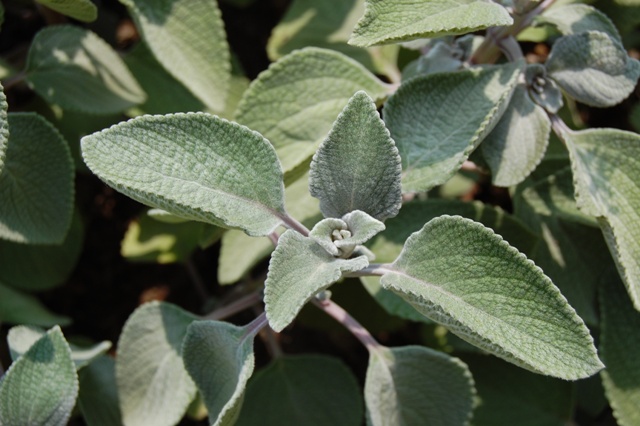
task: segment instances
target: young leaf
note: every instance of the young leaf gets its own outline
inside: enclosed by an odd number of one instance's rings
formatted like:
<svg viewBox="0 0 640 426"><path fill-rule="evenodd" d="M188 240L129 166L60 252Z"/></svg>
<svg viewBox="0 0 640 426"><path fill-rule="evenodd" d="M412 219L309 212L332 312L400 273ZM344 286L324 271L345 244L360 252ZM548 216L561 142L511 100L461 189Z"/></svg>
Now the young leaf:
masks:
<svg viewBox="0 0 640 426"><path fill-rule="evenodd" d="M600 293L600 300L602 316L602 326L600 348L603 360L606 364L607 368L601 372L601 376L605 391L620 426L631 426L640 424L640 359L637 355L640 351L640 314L630 302L624 291L615 271L610 271L609 278L603 281Z"/></svg>
<svg viewBox="0 0 640 426"><path fill-rule="evenodd" d="M594 107L608 107L619 103L630 95L635 87L640 73L640 61L630 57L618 41L613 39L607 34L597 31L589 31L560 38L553 46L550 54L546 63L549 75L572 97L578 101Z"/></svg>
<svg viewBox="0 0 640 426"><path fill-rule="evenodd" d="M13 363L0 383L0 417L3 426L18 426L28 424L33 425L62 426L67 424L78 394L78 381L75 368L70 355L70 350L59 327L56 326L43 335L22 357Z"/></svg>
<svg viewBox="0 0 640 426"><path fill-rule="evenodd" d="M329 218L318 222L310 232L308 236L313 239L329 253L333 256L345 258L349 257L357 245L364 244L372 237L385 229L384 224L361 211L357 210L344 215L342 219Z"/></svg>
<svg viewBox="0 0 640 426"><path fill-rule="evenodd" d="M365 4L365 14L357 24L349 43L358 46L367 46L411 40L421 38L431 38L452 35L464 34L495 26L511 25L513 21L507 10L500 5L492 2L480 0L449 0L429 1L416 3L412 0L402 0L391 2L387 2L383 0L367 0Z"/></svg>
<svg viewBox="0 0 640 426"><path fill-rule="evenodd" d="M597 356L589 330L553 284L538 267L491 230L478 223L460 217L442 216L427 223L421 231L413 234L407 241L400 255L381 279L384 288L394 291L427 317L444 325L464 340L519 366L532 371L569 380L587 377L594 374L603 367Z"/></svg>
<svg viewBox="0 0 640 426"><path fill-rule="evenodd" d="M127 426L144 425L174 425L181 419L196 393L196 386L185 369L182 358L182 342L187 332L187 328L197 317L171 304L152 302L140 307L129 317L120 336L118 344L118 356L116 360L116 378L123 421Z"/></svg>
<svg viewBox="0 0 640 426"><path fill-rule="evenodd" d="M509 106L498 123L485 139L480 146L481 153L492 171L492 181L494 185L508 187L522 182L537 166L543 158L548 144L551 127L550 121L545 111L531 100L524 85L518 85L515 89L512 97Z"/></svg>
<svg viewBox="0 0 640 426"><path fill-rule="evenodd" d="M362 256L352 259L340 259L331 255L313 239L302 235L292 230L288 230L279 238L279 243L270 260L269 269L265 283L265 308L270 327L278 333L285 328L295 317L306 303L319 292L327 288L339 279L344 272L353 272L367 267L369 262L366 256Z"/></svg>
<svg viewBox="0 0 640 426"><path fill-rule="evenodd" d="M313 157L311 165L309 182L310 194L320 200L320 208L324 216L339 218L352 211L359 210L381 221L396 215L401 207L401 161L397 149L377 111L374 101L363 91L359 91L350 100L338 117L329 134Z"/></svg>
<svg viewBox="0 0 640 426"><path fill-rule="evenodd" d="M15 290L0 283L0 322L15 324L28 324L46 327L50 327L57 324L65 326L71 323L71 319L65 316L57 315L51 312L34 296L22 293Z"/></svg>
<svg viewBox="0 0 640 426"><path fill-rule="evenodd" d="M72 216L73 192L73 165L67 144L55 128L39 115L32 113L13 113L8 116L10 137L4 165L0 179L0 238L21 243L36 244L61 244L68 230Z"/></svg>
<svg viewBox="0 0 640 426"><path fill-rule="evenodd" d="M5 166L5 162L6 152L8 147L9 133L9 127L7 113L8 106L2 85L0 83L0 177L2 174Z"/></svg>
<svg viewBox="0 0 640 426"><path fill-rule="evenodd" d="M579 207L586 213L597 217L615 261L636 309L640 310L640 228L638 224L640 220L640 135L614 129L593 129L579 132L568 132L563 135L570 153L575 184L576 198Z"/></svg>
<svg viewBox="0 0 640 426"><path fill-rule="evenodd" d="M292 53L272 65L252 82L239 104L235 120L259 132L272 142L281 161L286 174L296 177L303 172L318 146L326 136L337 116L354 93L363 89L374 98L381 98L386 92L386 85L378 79L361 65L347 56L334 51L316 48L306 48Z"/></svg>
<svg viewBox="0 0 640 426"><path fill-rule="evenodd" d="M88 426L118 426L122 424L122 418L119 406L115 372L115 361L110 356L101 356L86 367L78 372L80 387L78 398L78 405Z"/></svg>
<svg viewBox="0 0 640 426"><path fill-rule="evenodd" d="M267 367L256 374L249 382L241 411L236 426L251 426L258 425L269 426L292 425L319 426L355 426L360 425L363 413L361 391L353 374L339 359L316 355L301 355L277 358Z"/></svg>
<svg viewBox="0 0 640 426"><path fill-rule="evenodd" d="M454 426L468 424L472 410L475 391L472 377L466 365L458 359L425 347L415 346L393 348L380 348L370 352L369 363L365 384L365 395L367 423L373 426L392 425L423 425Z"/></svg>
<svg viewBox="0 0 640 426"><path fill-rule="evenodd" d="M178 80L206 105L214 111L219 112L224 109L230 77L230 55L220 11L215 0L178 0L157 2L152 0L121 0L128 8L142 34L143 38L158 60L172 76Z"/></svg>
<svg viewBox="0 0 640 426"><path fill-rule="evenodd" d="M570 35L590 31L599 31L608 35L613 39L621 42L620 34L611 20L606 15L590 5L582 4L568 4L557 7L549 8L541 15L536 19L536 23L547 23L553 25L564 35Z"/></svg>
<svg viewBox="0 0 640 426"><path fill-rule="evenodd" d="M83 22L94 22L97 18L97 7L89 0L37 0L37 2L57 12Z"/></svg>
<svg viewBox="0 0 640 426"><path fill-rule="evenodd" d="M187 370L197 385L202 395L209 414L209 423L213 426L229 426L233 425L239 414L241 408L247 382L253 371L254 367L253 340L260 327L253 328L256 324L239 327L225 322L211 321L197 321L190 325L183 343L184 363Z"/></svg>
<svg viewBox="0 0 640 426"><path fill-rule="evenodd" d="M522 63L518 62L499 66L473 69L454 73L442 73L413 78L401 86L385 105L383 113L384 120L401 155L403 172L402 192L425 191L448 180L459 168L481 141L493 128L506 108L521 71Z"/></svg>
<svg viewBox="0 0 640 426"><path fill-rule="evenodd" d="M266 139L245 127L205 113L189 113L160 116L147 116L136 118L83 138L82 143L83 156L87 166L103 180L121 192L139 201L188 219L243 229L251 236L268 235L279 225L286 214L284 208L284 187L282 181L282 171L274 150Z"/></svg>
<svg viewBox="0 0 640 426"><path fill-rule="evenodd" d="M31 44L26 70L26 80L38 94L51 103L59 104L63 108L83 112L99 114L117 113L144 101L146 96L119 56L107 43L92 32L76 26L66 25L58 25L45 28L38 33Z"/></svg>

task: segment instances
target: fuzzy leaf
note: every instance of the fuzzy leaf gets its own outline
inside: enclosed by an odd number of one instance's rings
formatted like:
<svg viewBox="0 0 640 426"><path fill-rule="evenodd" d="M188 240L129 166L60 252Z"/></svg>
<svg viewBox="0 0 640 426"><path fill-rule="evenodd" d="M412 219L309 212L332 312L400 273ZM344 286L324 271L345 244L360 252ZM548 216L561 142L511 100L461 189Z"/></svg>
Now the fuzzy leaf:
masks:
<svg viewBox="0 0 640 426"><path fill-rule="evenodd" d="M614 129L595 129L578 132L568 132L564 134L570 154L575 184L576 199L580 208L586 213L597 217L610 250L636 309L640 310L640 135Z"/></svg>
<svg viewBox="0 0 640 426"><path fill-rule="evenodd" d="M569 380L587 377L604 368L597 356L589 330L553 284L535 264L483 225L460 217L442 216L428 222L422 230L413 234L407 241L400 255L381 279L384 288L394 291L427 317L444 325L461 338L491 353L528 370Z"/></svg>
<svg viewBox="0 0 640 426"><path fill-rule="evenodd" d="M600 294L602 321L600 348L603 360L606 364L607 368L600 373L607 397L613 409L614 414L620 426L631 426L640 424L640 359L638 355L640 351L640 314L631 303L614 271L610 271L609 279L603 281Z"/></svg>
<svg viewBox="0 0 640 426"><path fill-rule="evenodd" d="M364 15L357 24L349 43L358 46L367 46L411 40L421 38L431 38L449 35L459 35L477 31L488 27L497 26L511 25L513 20L505 8L493 2L481 0L440 0L421 2L416 2L412 0L401 0L390 2L383 0L366 0Z"/></svg>
<svg viewBox="0 0 640 426"><path fill-rule="evenodd" d="M318 355L302 355L277 358L267 367L256 374L249 383L241 412L236 426L253 426L258 424L265 426L296 425L315 426L356 426L360 425L363 413L361 390L352 372L339 359Z"/></svg>
<svg viewBox="0 0 640 426"><path fill-rule="evenodd" d="M402 192L425 191L448 180L460 167L470 154L493 128L507 106L521 69L522 63L518 63L475 69L453 73L442 73L413 78L401 86L385 105L383 114L385 122L398 148L402 161Z"/></svg>
<svg viewBox="0 0 640 426"><path fill-rule="evenodd" d="M14 324L28 324L49 327L57 324L62 325L67 325L71 323L70 318L52 313L35 297L31 295L22 293L0 283L0 322Z"/></svg>
<svg viewBox="0 0 640 426"><path fill-rule="evenodd" d="M271 258L265 286L265 309L270 326L278 333L285 328L295 317L306 303L319 292L327 288L341 277L343 272L353 272L367 267L369 263L365 255L352 259L342 259L333 257L313 239L304 236L292 230L287 230L280 238L279 243Z"/></svg>
<svg viewBox="0 0 640 426"><path fill-rule="evenodd" d="M286 214L284 208L284 189L280 164L269 142L260 135L243 126L203 113L190 113L161 116L143 116L82 138L83 157L89 168L108 184L127 195L150 206L160 208L181 217L222 226L240 228L253 236L267 235L281 223L281 217Z"/></svg>
<svg viewBox="0 0 640 426"><path fill-rule="evenodd" d="M8 147L9 133L9 127L7 113L8 106L2 85L0 83L0 177L2 174L5 166L6 156L6 152Z"/></svg>
<svg viewBox="0 0 640 426"><path fill-rule="evenodd" d="M83 112L99 114L117 113L144 101L146 96L117 53L103 40L92 32L76 26L66 25L57 25L45 28L38 33L31 44L26 71L26 79L35 91L50 103L58 104L63 108Z"/></svg>
<svg viewBox="0 0 640 426"><path fill-rule="evenodd" d="M384 224L361 211L357 210L344 215L342 219L329 218L321 221L316 224L308 235L313 239L329 253L333 256L348 257L357 245L364 244L372 237L385 229Z"/></svg>
<svg viewBox="0 0 640 426"><path fill-rule="evenodd" d="M69 228L72 216L73 192L73 163L67 145L55 128L40 116L33 113L13 113L8 116L10 136L4 167L0 176L0 237L14 242L34 244L61 244Z"/></svg>
<svg viewBox="0 0 640 426"><path fill-rule="evenodd" d="M480 146L481 153L492 171L492 183L497 186L507 187L515 185L523 181L537 166L543 158L548 144L551 127L550 122L545 111L531 100L524 85L518 85L514 91L509 106L498 123L485 139Z"/></svg>
<svg viewBox="0 0 640 426"><path fill-rule="evenodd" d="M635 87L640 75L640 61L630 57L618 41L613 39L607 34L597 31L589 31L560 38L553 46L546 64L550 76L572 97L578 101L594 107L608 107L619 103L630 95Z"/></svg>
<svg viewBox="0 0 640 426"><path fill-rule="evenodd" d="M166 303L151 302L141 306L129 317L120 336L118 344L118 356L116 360L116 378L121 409L124 423L129 426L153 424L159 426L176 424L183 416L196 393L196 386L185 369L182 358L182 343L187 331L187 327L198 318L173 305Z"/></svg>
<svg viewBox="0 0 640 426"><path fill-rule="evenodd" d="M172 76L178 80L206 105L214 111L219 112L224 109L230 78L230 55L220 11L215 0L121 0L128 8L142 34L143 38L158 60Z"/></svg>
<svg viewBox="0 0 640 426"><path fill-rule="evenodd" d="M225 322L211 321L197 321L190 325L183 343L184 363L187 370L197 385L202 395L209 414L209 423L213 426L229 426L233 425L239 414L241 408L247 382L253 371L254 367L253 340L259 328L253 329L251 324L245 327L239 327Z"/></svg>
<svg viewBox="0 0 640 426"><path fill-rule="evenodd" d="M613 39L621 42L620 34L611 20L606 15L590 5L582 4L569 4L556 7L550 8L536 19L536 23L544 23L553 25L564 35L570 35L590 31L599 31L609 35Z"/></svg>
<svg viewBox="0 0 640 426"><path fill-rule="evenodd" d="M393 425L403 426L416 425L456 426L467 424L471 416L475 391L472 377L466 365L458 359L425 347L415 346L393 348L381 348L371 351L365 384L365 394L367 423L372 426Z"/></svg>
<svg viewBox="0 0 640 426"><path fill-rule="evenodd" d="M283 166L285 173L296 177L308 167L308 163L321 142L327 135L335 119L353 94L360 90L364 90L375 99L383 97L388 87L361 65L347 56L330 50L315 48L307 48L291 53L273 64L253 81L240 102L236 115L236 120L259 132L272 142Z"/></svg>
<svg viewBox="0 0 640 426"><path fill-rule="evenodd" d="M401 207L401 161L397 149L377 111L374 101L363 91L359 91L350 100L338 117L327 137L320 146L311 163L309 185L311 195L320 200L320 208L325 217L340 217L355 210L360 210L381 221L396 215Z"/></svg>
<svg viewBox="0 0 640 426"><path fill-rule="evenodd" d="M0 383L0 417L3 426L41 425L54 426L63 426L67 424L78 394L78 381L75 368L70 355L70 350L59 327L57 326L51 329L34 344L25 355L13 363Z"/></svg>
<svg viewBox="0 0 640 426"><path fill-rule="evenodd" d="M562 92L554 80L548 78L545 66L541 64L530 64L526 67L525 74L525 79L529 95L533 101L535 103L550 113L557 114L564 104Z"/></svg>
<svg viewBox="0 0 640 426"><path fill-rule="evenodd" d="M78 400L78 405L88 426L118 426L122 424L118 398L115 371L115 361L110 356L101 356L86 367L78 372L79 377L80 389Z"/></svg>
<svg viewBox="0 0 640 426"><path fill-rule="evenodd" d="M97 7L89 0L35 0L38 2L57 12L83 22L91 22L97 20Z"/></svg>

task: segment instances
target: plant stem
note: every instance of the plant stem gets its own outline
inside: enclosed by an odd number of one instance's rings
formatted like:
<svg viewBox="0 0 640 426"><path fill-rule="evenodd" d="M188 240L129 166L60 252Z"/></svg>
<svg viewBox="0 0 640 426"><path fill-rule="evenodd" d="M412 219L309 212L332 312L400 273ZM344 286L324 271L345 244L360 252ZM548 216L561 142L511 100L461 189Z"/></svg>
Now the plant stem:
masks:
<svg viewBox="0 0 640 426"><path fill-rule="evenodd" d="M283 352L279 342L278 341L276 333L269 327L264 327L259 331L259 335L265 344L272 358L280 358L283 356ZM254 307L254 311L259 311L260 308ZM265 312L262 310L261 314Z"/></svg>
<svg viewBox="0 0 640 426"><path fill-rule="evenodd" d="M208 299L209 295L203 280L201 276L191 258L188 258L185 263L185 267L198 294L204 300Z"/></svg>
<svg viewBox="0 0 640 426"><path fill-rule="evenodd" d="M275 247L277 247L279 239L279 235L274 231L268 235L268 237L274 246Z"/></svg>
<svg viewBox="0 0 640 426"><path fill-rule="evenodd" d="M214 320L219 320L224 319L246 309L247 309L256 304L261 302L262 298L262 290L256 291L242 297L237 300L210 313L203 317L203 319Z"/></svg>
<svg viewBox="0 0 640 426"><path fill-rule="evenodd" d="M309 236L309 230L301 223L294 218L287 214L279 217L282 219L283 223L287 228L292 229L296 231L305 236Z"/></svg>
<svg viewBox="0 0 640 426"><path fill-rule="evenodd" d="M549 114L549 116L554 132L562 142L566 145L566 140L565 135L573 132L559 116L555 114Z"/></svg>
<svg viewBox="0 0 640 426"><path fill-rule="evenodd" d="M312 302L323 311L334 318L349 330L369 351L377 351L381 346L365 328L356 320L352 317L341 307L329 299L321 301L313 297Z"/></svg>
<svg viewBox="0 0 640 426"><path fill-rule="evenodd" d="M372 276L382 276L389 272L390 264L370 264L369 266L361 270L344 274L344 277L351 277Z"/></svg>
<svg viewBox="0 0 640 426"><path fill-rule="evenodd" d="M5 92L23 81L26 75L27 74L23 71L22 71L8 78L4 81L2 83L2 88L3 86Z"/></svg>
<svg viewBox="0 0 640 426"><path fill-rule="evenodd" d="M245 336L254 336L268 324L268 321L265 313L264 312L261 314L248 324L245 327L246 331Z"/></svg>

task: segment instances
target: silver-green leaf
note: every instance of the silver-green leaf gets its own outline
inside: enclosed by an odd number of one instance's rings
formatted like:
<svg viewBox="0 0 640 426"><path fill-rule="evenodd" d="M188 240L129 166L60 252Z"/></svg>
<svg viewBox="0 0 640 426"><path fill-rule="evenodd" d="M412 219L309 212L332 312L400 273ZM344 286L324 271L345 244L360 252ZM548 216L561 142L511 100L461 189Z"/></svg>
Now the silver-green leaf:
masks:
<svg viewBox="0 0 640 426"><path fill-rule="evenodd" d="M519 366L535 372L570 380L591 376L603 368L587 328L559 291L535 264L489 229L478 223L460 217L442 216L428 222L423 228L408 239L400 255L381 279L384 288L394 291L427 317L444 325L464 340Z"/></svg>
<svg viewBox="0 0 640 426"><path fill-rule="evenodd" d="M284 190L281 167L270 143L259 134L245 127L205 113L189 113L160 116L144 116L125 122L81 139L83 156L88 167L110 186L145 204L162 209L181 217L229 227L239 228L253 236L268 235L279 225L286 214L284 207Z"/></svg>
<svg viewBox="0 0 640 426"><path fill-rule="evenodd" d="M83 22L91 22L96 20L98 13L96 5L89 0L37 0L37 2L57 12Z"/></svg>
<svg viewBox="0 0 640 426"><path fill-rule="evenodd" d="M619 33L612 21L603 13L592 6L578 3L579 4L568 4L557 7L550 8L536 19L536 23L544 23L553 25L564 35L570 35L588 31L599 31L607 34L613 39L621 42L621 38Z"/></svg>
<svg viewBox="0 0 640 426"><path fill-rule="evenodd" d="M80 387L80 391L78 397L78 406L84 419L88 426L118 426L122 425L122 417L119 406L115 370L115 362L113 358L103 355L78 372Z"/></svg>

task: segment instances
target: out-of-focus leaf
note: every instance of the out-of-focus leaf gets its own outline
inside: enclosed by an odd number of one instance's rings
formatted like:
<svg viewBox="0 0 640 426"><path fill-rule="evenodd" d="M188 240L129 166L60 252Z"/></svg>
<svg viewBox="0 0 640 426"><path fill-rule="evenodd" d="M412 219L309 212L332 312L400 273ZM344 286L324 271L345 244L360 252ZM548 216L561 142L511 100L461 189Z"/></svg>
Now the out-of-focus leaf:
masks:
<svg viewBox="0 0 640 426"><path fill-rule="evenodd" d="M0 283L0 321L4 323L17 324L27 324L48 327L55 325L67 325L71 323L71 319L65 316L56 315L48 310L36 297L19 292Z"/></svg>
<svg viewBox="0 0 640 426"><path fill-rule="evenodd" d="M96 6L89 0L35 0L38 2L59 13L84 22L91 22L96 20L98 12Z"/></svg>

